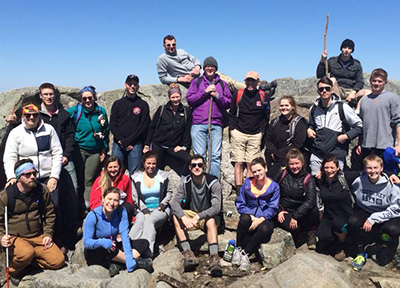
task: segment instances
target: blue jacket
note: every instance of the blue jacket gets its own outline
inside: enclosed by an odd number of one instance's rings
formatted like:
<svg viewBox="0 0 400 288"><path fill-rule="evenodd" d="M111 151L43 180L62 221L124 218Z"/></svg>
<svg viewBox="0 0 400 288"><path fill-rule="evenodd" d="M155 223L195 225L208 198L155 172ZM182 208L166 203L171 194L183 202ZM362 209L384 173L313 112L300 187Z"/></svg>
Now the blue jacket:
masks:
<svg viewBox="0 0 400 288"><path fill-rule="evenodd" d="M103 206L99 206L90 212L85 219L83 235L83 243L85 249L94 250L99 248L110 249L112 246L112 241L116 241L117 234L121 235L124 252L126 259L126 265L128 272L132 272L136 266L136 262L133 257L131 244L128 236L129 226L127 212L125 208L121 207L114 211L112 215L111 221L108 220L102 210Z"/></svg>
<svg viewBox="0 0 400 288"><path fill-rule="evenodd" d="M263 217L266 219L272 219L276 214L278 210L279 205L280 193L280 189L278 184L269 178L268 178L271 182L264 193L257 197L252 193L250 189L251 185L251 178L246 178L244 183L240 190L238 197L236 201L236 205L237 209L240 214L247 214L252 215L258 218Z"/></svg>

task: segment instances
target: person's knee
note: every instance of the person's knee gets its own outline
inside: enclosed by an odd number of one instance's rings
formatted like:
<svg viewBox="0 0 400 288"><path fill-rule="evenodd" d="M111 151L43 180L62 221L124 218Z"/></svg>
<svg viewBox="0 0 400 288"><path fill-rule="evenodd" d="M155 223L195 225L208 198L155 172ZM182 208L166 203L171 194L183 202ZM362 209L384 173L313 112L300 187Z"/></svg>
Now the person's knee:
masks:
<svg viewBox="0 0 400 288"><path fill-rule="evenodd" d="M399 237L400 235L400 227L397 225L389 225L385 226L384 232L388 234L389 236L394 237Z"/></svg>
<svg viewBox="0 0 400 288"><path fill-rule="evenodd" d="M34 248L29 244L28 243L24 243L22 246L20 243L17 242L13 245L15 245L13 249L14 259L17 262L22 262L31 263L35 256L36 256Z"/></svg>

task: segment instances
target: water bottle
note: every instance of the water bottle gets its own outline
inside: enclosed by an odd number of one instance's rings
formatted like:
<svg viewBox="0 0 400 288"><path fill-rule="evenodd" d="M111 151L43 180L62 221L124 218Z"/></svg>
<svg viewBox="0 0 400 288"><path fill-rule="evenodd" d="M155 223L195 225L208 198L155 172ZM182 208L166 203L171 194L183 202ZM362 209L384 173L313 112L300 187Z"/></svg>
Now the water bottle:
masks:
<svg viewBox="0 0 400 288"><path fill-rule="evenodd" d="M224 253L223 258L225 261L230 262L232 261L233 254L235 249L235 240L230 240L226 246Z"/></svg>

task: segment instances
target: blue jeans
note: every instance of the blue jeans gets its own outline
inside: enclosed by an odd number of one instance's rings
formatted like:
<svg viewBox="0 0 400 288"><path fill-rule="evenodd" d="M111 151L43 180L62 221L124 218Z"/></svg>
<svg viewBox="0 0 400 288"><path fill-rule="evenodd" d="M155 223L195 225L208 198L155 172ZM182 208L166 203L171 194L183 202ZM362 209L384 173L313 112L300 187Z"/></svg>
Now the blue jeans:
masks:
<svg viewBox="0 0 400 288"><path fill-rule="evenodd" d="M124 166L128 168L129 174L130 175L131 175L136 171L141 169L142 165L142 156L143 144L136 144L132 150L128 151L127 151L119 146L118 144L114 142L112 148L111 156L116 156L120 159L123 164L124 162Z"/></svg>
<svg viewBox="0 0 400 288"><path fill-rule="evenodd" d="M212 149L211 157L210 174L217 176L220 180L220 165L221 161L222 141L222 127L215 125L211 125ZM206 159L207 146L209 148L208 125L206 124L197 124L191 126L191 136L193 148L193 153L202 155Z"/></svg>

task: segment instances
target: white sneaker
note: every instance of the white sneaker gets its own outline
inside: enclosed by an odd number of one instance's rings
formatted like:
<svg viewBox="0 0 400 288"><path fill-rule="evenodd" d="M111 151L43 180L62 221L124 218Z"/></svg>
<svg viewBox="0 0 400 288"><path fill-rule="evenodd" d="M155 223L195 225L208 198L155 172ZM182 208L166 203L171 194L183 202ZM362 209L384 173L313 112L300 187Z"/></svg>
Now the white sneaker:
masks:
<svg viewBox="0 0 400 288"><path fill-rule="evenodd" d="M239 270L244 272L249 270L250 268L250 263L249 258L245 251L243 250L242 249L240 259L240 263Z"/></svg>
<svg viewBox="0 0 400 288"><path fill-rule="evenodd" d="M235 249L232 257L232 262L231 260L232 265L234 265L239 266L240 264L241 257L241 253L242 249L239 247Z"/></svg>

